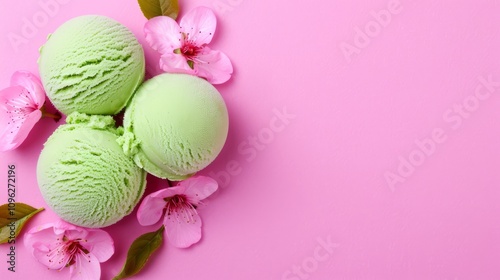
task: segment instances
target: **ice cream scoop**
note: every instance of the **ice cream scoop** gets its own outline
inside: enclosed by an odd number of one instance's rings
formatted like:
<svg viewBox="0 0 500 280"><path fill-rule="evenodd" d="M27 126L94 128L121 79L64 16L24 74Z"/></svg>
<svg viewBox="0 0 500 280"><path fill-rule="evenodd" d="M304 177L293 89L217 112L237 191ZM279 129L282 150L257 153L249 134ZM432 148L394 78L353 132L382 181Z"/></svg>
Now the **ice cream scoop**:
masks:
<svg viewBox="0 0 500 280"><path fill-rule="evenodd" d="M221 151L225 142L228 131L228 112L224 101L219 92L206 80L186 74L169 74L165 73L155 77L144 83L138 90L127 107L124 116L124 134L119 140L126 154L133 156L136 164L157 177L173 180L183 180L209 165Z"/></svg>
<svg viewBox="0 0 500 280"><path fill-rule="evenodd" d="M111 116L90 116L78 113L72 113L67 119L68 124L62 125L49 137L40 155L37 166L37 176L39 187L45 201L59 217L73 224L91 228L104 227L116 223L131 212L143 194L146 182L145 177L146 173L137 166L131 158L125 155L116 140L121 133L120 129L114 129L114 121Z"/></svg>
<svg viewBox="0 0 500 280"><path fill-rule="evenodd" d="M58 110L67 115L75 111L90 114L115 114L122 110L144 78L145 64L143 49L131 31L121 24L110 18L103 16L89 15L74 18L61 25L49 38L44 46L40 49L39 65L40 76L48 97Z"/></svg>

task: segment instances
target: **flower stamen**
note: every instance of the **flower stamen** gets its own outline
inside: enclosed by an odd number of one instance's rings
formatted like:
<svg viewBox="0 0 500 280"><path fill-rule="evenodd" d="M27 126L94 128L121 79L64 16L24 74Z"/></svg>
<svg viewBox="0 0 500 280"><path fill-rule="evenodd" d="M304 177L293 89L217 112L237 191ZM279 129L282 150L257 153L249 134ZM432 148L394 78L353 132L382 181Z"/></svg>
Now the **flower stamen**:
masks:
<svg viewBox="0 0 500 280"><path fill-rule="evenodd" d="M165 206L166 211L166 215L167 215L169 219L173 217L181 224L181 219L185 219L185 223L195 223L196 221L195 216L197 215L196 206L190 203L188 198L184 195L173 195L175 196L165 198L163 199L167 202ZM181 214L185 215L181 218Z"/></svg>

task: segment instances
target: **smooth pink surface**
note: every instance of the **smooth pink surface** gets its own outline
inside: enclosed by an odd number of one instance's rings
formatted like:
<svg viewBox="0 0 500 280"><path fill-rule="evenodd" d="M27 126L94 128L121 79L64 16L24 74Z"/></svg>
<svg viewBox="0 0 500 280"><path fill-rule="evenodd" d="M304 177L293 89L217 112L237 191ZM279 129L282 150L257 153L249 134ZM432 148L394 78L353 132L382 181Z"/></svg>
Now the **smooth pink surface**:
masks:
<svg viewBox="0 0 500 280"><path fill-rule="evenodd" d="M202 0L180 1L184 12L198 5L214 7L218 20L218 28L211 46L226 53L232 61L235 71L230 81L218 87L227 102L231 121L228 141L221 155L202 175L226 174L220 188L200 211L203 222L202 241L189 249L178 249L165 244L137 279L326 279L500 279L500 273L500 188L500 87L485 88L479 78L500 80L500 2L495 0L400 1L400 6L390 0L284 1ZM145 21L135 0L77 1L61 0L57 10L44 23L40 3L35 1L0 1L0 88L8 87L12 72L22 69L37 73L38 48L44 43L47 35L71 17L87 14L101 14L115 18L133 30L145 47L152 73L158 57L145 43L142 30ZM16 199L37 206L45 206L36 184L36 161L44 142L57 126L51 119L43 119L19 149L0 155L0 202L7 201L7 164L15 164L18 177ZM116 254L102 266L104 280L119 272L129 245L140 233L156 230L159 226L140 227L134 213L119 223L106 229L114 237ZM7 271L7 245L0 245L0 277L5 279L64 279L67 274L49 271L37 262L18 241L16 273ZM35 14L43 24L16 51L9 41L9 34L20 34L26 20L32 22ZM31 221L28 227L53 221L56 215L48 209ZM149 176L147 193L161 189L165 183ZM390 172L401 177L391 189L384 176ZM343 55L347 43L357 48L351 56ZM412 168L397 167L410 159L419 166ZM464 101L469 111L454 113ZM364 38L358 33L366 28L373 37ZM428 155L418 151L420 141ZM372 21L378 16L385 27ZM294 117L283 117L283 110ZM479 99L473 97L478 87Z"/></svg>

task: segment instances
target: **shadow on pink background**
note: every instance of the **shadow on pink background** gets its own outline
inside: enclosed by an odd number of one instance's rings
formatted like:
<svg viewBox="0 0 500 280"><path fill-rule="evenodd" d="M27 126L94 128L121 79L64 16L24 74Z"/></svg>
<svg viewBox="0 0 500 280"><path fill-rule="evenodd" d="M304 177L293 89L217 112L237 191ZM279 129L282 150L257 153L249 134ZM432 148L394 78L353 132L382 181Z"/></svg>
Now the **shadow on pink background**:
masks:
<svg viewBox="0 0 500 280"><path fill-rule="evenodd" d="M215 177L222 187L200 211L204 223L202 241L188 249L177 249L165 243L142 273L132 279L274 279L278 280L333 279L500 279L500 237L500 120L500 2L495 0L475 1L346 0L317 2L227 0L181 1L183 12L202 4L212 7L218 16L218 28L212 47L224 51L232 60L236 72L229 82L218 87L226 101L230 116L230 132L225 148L217 160L201 173ZM145 43L142 30L145 21L135 0L90 1L62 0L2 1L0 5L0 88L7 87L12 73L17 70L37 72L38 49L60 24L77 15L98 14L109 16L128 26L144 45L150 71L154 72L157 56ZM48 118L39 123L19 149L0 155L0 182L7 182L7 164L15 164L18 177L16 200L40 207L46 207L36 184L36 162L44 142L58 125ZM154 230L159 226L140 227L134 213L115 225L106 228L115 240L116 254L102 266L102 279L111 279L120 270L131 242L140 234ZM7 271L7 246L0 245L0 279L66 279L67 273L49 271L37 262L23 246L21 236L16 243L16 273ZM49 208L32 220L27 227L53 221L57 216ZM147 193L161 188L166 183L149 175ZM7 186L0 186L0 204L7 200Z"/></svg>

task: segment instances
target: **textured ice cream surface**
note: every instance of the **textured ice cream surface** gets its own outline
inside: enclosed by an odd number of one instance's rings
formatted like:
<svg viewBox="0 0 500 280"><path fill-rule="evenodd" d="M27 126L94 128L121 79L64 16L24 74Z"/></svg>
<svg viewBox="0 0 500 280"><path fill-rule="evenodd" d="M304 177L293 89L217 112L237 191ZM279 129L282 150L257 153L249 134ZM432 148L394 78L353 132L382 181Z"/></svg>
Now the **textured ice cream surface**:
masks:
<svg viewBox="0 0 500 280"><path fill-rule="evenodd" d="M145 64L143 49L131 31L121 24L110 18L103 16L90 15L73 18L62 25L48 38L46 43L40 50L39 64L40 76L48 97L58 110L67 115L75 111L90 114L115 114L122 110L132 95L144 78Z"/></svg>
<svg viewBox="0 0 500 280"><path fill-rule="evenodd" d="M124 154L122 149L116 141L122 131L114 128L114 120L109 116L90 116L78 113L74 113L67 117L68 124L60 126L49 138L45 144L38 161L37 170L37 176L39 187L44 199L51 209L63 219L76 225L92 228L103 227L116 223L131 212L143 194L146 182L145 178L146 173L137 166L132 159Z"/></svg>
<svg viewBox="0 0 500 280"><path fill-rule="evenodd" d="M183 74L162 74L145 82L137 91L126 110L124 118L124 134L119 140L126 154L133 155L136 164L157 177L173 180L183 180L209 165L222 150L228 133L228 112L223 99L218 91L209 83L205 80L194 76Z"/></svg>

